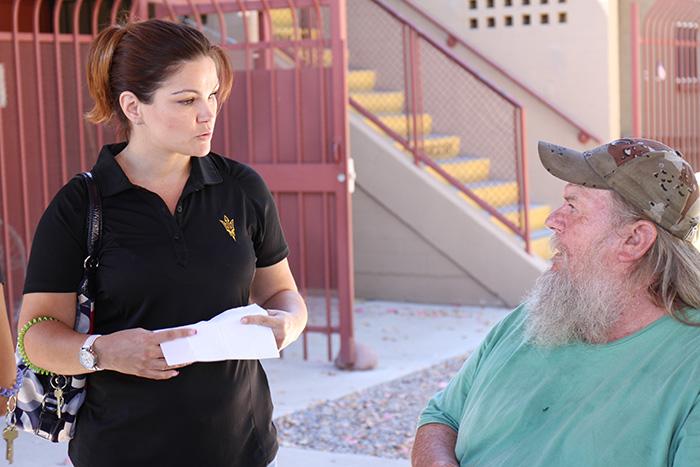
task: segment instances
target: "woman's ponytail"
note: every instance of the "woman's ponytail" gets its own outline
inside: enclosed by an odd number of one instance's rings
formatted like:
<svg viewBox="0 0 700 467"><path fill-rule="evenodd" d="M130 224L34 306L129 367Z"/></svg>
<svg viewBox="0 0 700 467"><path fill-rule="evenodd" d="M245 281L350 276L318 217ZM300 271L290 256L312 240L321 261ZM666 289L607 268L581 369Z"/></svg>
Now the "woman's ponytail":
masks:
<svg viewBox="0 0 700 467"><path fill-rule="evenodd" d="M87 75L88 90L95 103L94 107L85 115L86 119L92 123L99 124L109 122L115 114L115 104L112 100L110 82L110 70L114 53L126 30L125 26L113 25L100 32L92 43L89 53L86 67Z"/></svg>

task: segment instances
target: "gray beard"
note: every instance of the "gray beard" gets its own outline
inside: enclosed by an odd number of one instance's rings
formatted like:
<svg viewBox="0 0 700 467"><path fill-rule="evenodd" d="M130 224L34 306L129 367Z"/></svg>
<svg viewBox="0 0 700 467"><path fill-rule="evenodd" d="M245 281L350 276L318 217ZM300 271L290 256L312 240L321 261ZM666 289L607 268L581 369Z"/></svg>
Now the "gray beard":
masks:
<svg viewBox="0 0 700 467"><path fill-rule="evenodd" d="M593 253L586 260L582 272L573 277L564 260L560 271L549 270L539 277L526 299L528 315L526 323L525 335L530 342L536 345L550 347L578 343L598 344L607 342L610 331L620 317L624 293L622 285L599 266L597 254Z"/></svg>

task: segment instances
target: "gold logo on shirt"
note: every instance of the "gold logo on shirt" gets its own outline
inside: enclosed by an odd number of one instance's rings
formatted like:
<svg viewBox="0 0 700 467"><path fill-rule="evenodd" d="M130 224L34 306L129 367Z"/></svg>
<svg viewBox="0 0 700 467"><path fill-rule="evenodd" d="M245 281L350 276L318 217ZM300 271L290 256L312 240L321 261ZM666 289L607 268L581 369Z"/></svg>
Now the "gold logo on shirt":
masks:
<svg viewBox="0 0 700 467"><path fill-rule="evenodd" d="M236 233L233 219L229 219L226 215L224 215L223 220L219 220L224 227L228 233L234 240L235 242L236 238Z"/></svg>

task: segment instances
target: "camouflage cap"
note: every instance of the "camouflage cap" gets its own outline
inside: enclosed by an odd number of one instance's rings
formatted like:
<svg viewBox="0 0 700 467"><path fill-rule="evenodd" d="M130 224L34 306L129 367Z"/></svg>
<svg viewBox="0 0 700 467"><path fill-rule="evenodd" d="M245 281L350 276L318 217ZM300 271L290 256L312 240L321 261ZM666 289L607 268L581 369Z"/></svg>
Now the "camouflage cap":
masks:
<svg viewBox="0 0 700 467"><path fill-rule="evenodd" d="M545 168L556 177L571 183L593 188L613 190L628 202L643 211L648 218L680 239L691 239L700 219L700 206L698 186L693 169L680 153L662 143L652 140L635 138L631 139L620 139L584 152L580 152L553 144L540 141L538 145L539 156Z"/></svg>

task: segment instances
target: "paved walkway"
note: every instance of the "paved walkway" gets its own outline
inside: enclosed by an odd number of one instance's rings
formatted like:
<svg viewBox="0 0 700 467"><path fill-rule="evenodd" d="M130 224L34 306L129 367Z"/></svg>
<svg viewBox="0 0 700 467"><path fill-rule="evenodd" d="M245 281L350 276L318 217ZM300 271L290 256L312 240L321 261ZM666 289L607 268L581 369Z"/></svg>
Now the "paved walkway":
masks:
<svg viewBox="0 0 700 467"><path fill-rule="evenodd" d="M508 310L467 307L435 306L387 302L357 302L355 317L356 340L371 347L378 354L379 364L375 370L360 372L339 371L327 359L326 338L318 335L309 336L310 359L305 362L301 357L301 342L296 343L285 351L283 359L264 361L270 383L276 418L327 400L337 399L353 392L395 379L474 349L483 338L488 329L505 315ZM320 467L331 466L354 467L396 467L409 465L408 460L387 459L362 455L331 453L282 446L279 455L279 467ZM65 445L55 445L23 433L15 443L15 467L42 467L71 465L67 458ZM338 342L334 339L334 353L338 348Z"/></svg>

